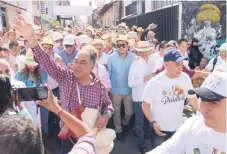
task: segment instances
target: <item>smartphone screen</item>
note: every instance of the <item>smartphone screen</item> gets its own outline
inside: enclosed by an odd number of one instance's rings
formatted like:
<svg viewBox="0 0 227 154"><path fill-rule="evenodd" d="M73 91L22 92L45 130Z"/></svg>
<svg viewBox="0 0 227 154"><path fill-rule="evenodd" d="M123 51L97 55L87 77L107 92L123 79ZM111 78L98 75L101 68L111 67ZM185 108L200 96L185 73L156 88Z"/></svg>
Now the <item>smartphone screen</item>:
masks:
<svg viewBox="0 0 227 154"><path fill-rule="evenodd" d="M45 87L34 87L30 88L19 88L17 89L17 93L19 101L33 101L46 99L48 95L48 89Z"/></svg>

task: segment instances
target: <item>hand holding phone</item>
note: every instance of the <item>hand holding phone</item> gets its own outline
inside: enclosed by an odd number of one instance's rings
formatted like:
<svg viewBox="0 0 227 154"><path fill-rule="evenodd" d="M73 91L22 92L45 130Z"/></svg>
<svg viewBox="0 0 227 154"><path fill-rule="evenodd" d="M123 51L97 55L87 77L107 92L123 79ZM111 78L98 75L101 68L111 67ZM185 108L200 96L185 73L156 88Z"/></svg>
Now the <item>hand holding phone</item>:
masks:
<svg viewBox="0 0 227 154"><path fill-rule="evenodd" d="M46 99L48 95L48 91L47 87L32 87L30 88L18 88L16 91L17 96L19 101L33 101L42 100Z"/></svg>

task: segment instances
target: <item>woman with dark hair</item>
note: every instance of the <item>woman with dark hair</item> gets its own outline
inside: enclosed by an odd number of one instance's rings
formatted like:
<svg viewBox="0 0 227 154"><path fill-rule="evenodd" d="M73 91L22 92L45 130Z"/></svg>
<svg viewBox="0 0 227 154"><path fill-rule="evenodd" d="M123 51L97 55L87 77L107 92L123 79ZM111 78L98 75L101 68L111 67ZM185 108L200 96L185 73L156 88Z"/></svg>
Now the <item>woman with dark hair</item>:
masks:
<svg viewBox="0 0 227 154"><path fill-rule="evenodd" d="M46 83L47 78L47 74L40 69L40 67L38 67L38 63L35 62L32 51L29 49L28 49L25 56L23 60L22 60L25 65L24 68L20 71L16 73L15 78L20 81L24 82L26 85L26 87L31 87L43 85Z"/></svg>
<svg viewBox="0 0 227 154"><path fill-rule="evenodd" d="M190 47L188 48L189 52L188 57L189 55L189 66L192 70L193 69L197 66L199 66L200 62L203 57L203 55L200 51L198 47L198 44L199 40L195 38L193 38L192 41L192 43Z"/></svg>
<svg viewBox="0 0 227 154"><path fill-rule="evenodd" d="M13 103L15 102L15 97L13 91L13 89L11 85L10 78L4 75L0 74L0 108L0 116L5 115L14 115L18 113L19 115L24 116L32 120L32 119L26 108L22 105L20 101L16 100L17 104L14 105ZM17 105L18 109L18 111L16 107L14 106Z"/></svg>

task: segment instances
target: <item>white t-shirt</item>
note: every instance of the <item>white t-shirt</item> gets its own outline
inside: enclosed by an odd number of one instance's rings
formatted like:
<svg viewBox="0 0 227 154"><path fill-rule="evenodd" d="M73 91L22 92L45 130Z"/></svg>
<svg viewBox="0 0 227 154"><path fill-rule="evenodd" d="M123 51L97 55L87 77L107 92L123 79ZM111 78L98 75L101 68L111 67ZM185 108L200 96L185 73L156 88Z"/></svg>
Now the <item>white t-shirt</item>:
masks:
<svg viewBox="0 0 227 154"><path fill-rule="evenodd" d="M227 63L225 63L223 64L218 67L213 70L215 71L219 71L227 73Z"/></svg>
<svg viewBox="0 0 227 154"><path fill-rule="evenodd" d="M214 67L214 69L218 68L219 67L226 62L219 56L217 57L217 61ZM213 63L215 58L212 58L209 62L207 66L206 65L206 69L208 69L210 71L214 70L213 69Z"/></svg>
<svg viewBox="0 0 227 154"><path fill-rule="evenodd" d="M160 58L162 58L159 53L160 52L157 52L155 53L150 56L152 60L156 63L157 63Z"/></svg>
<svg viewBox="0 0 227 154"><path fill-rule="evenodd" d="M93 70L93 72L96 76L98 78L103 81L104 85L105 83L106 88L111 88L111 84L108 72L104 66L99 64L96 64Z"/></svg>
<svg viewBox="0 0 227 154"><path fill-rule="evenodd" d="M186 121L172 137L172 138L165 142L160 146L153 150L145 154L226 154L226 145L227 145L226 141L226 137L227 133L220 133L211 128L207 127L204 123L202 115L200 115L191 118Z"/></svg>
<svg viewBox="0 0 227 154"><path fill-rule="evenodd" d="M107 60L108 62L109 55L103 52L101 57L99 57L101 58L97 60L97 63L103 65L107 65Z"/></svg>
<svg viewBox="0 0 227 154"><path fill-rule="evenodd" d="M151 104L151 108L152 120L155 120L160 126L162 131L168 131L172 132L177 130L182 124L183 123L182 118L185 99L193 97L193 96L188 95L188 91L192 89L193 89L193 87L189 76L183 72L182 72L178 78L174 79L170 79L165 75L165 71L163 71L149 81L144 91L143 97L143 101L144 101ZM177 91L178 92L182 93L179 95L177 95Z"/></svg>
<svg viewBox="0 0 227 154"><path fill-rule="evenodd" d="M144 77L145 77L155 72L156 70L156 65L152 58L149 59L147 63L142 57L138 57L140 58L135 60L134 61L131 65L128 78L128 83L129 87L132 87L132 97L133 101L142 101L142 96L145 88L148 82L144 82Z"/></svg>

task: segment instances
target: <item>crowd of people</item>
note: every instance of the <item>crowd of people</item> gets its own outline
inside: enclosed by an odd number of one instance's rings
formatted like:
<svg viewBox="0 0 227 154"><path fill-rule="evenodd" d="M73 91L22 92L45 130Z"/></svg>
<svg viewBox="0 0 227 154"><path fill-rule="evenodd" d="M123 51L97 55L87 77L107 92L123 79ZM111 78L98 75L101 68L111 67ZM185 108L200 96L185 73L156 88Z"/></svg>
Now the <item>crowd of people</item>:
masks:
<svg viewBox="0 0 227 154"><path fill-rule="evenodd" d="M43 154L48 152L45 141L54 136L58 136L61 141L61 154L72 154L108 154L113 150L115 138L123 143L127 142L126 137L130 131L134 131L138 144L138 148L141 154L184 154L199 153L226 154L226 99L227 93L226 89L227 75L227 42L219 48L219 55L210 60L203 56L199 49L199 41L196 37L189 41L183 38L176 40L164 40L159 42L155 35L153 29L157 28L155 24L150 24L145 30L141 27L134 26L130 28L124 23L112 28L102 28L96 29L90 26L82 28L76 27L72 29L68 28L62 29L34 29L21 15L14 18L12 30L10 30L1 37L0 60L0 85L1 89L0 96L0 122L2 126L0 130L0 150L5 154ZM11 89L26 87L38 87L44 85L48 87L48 99L40 101L20 101ZM182 114L185 108L195 113L195 116L183 122ZM145 139L150 139L154 149L149 152L150 147L145 143ZM114 128L107 128L108 124L113 117ZM132 115L135 115L135 119L132 123ZM39 110L37 104L41 106Z"/></svg>

